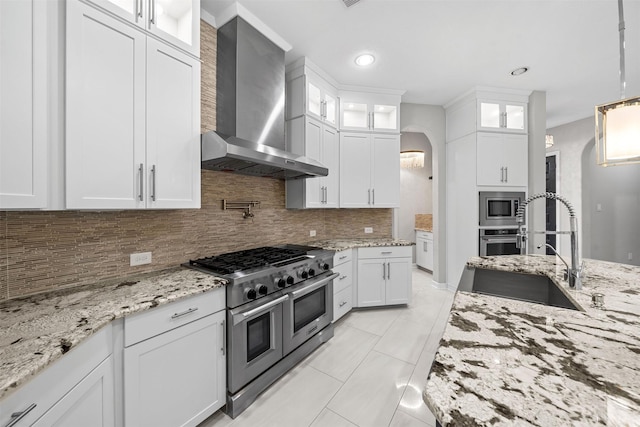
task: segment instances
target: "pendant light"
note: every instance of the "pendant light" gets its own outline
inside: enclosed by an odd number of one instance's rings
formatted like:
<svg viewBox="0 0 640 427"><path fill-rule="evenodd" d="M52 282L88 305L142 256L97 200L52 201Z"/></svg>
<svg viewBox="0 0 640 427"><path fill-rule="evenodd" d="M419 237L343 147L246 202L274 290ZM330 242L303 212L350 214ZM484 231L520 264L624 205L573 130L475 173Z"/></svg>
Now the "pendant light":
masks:
<svg viewBox="0 0 640 427"><path fill-rule="evenodd" d="M624 32L625 28L623 6L622 0L618 0L620 52L620 84L621 100L595 106L595 131L597 164L604 166L609 166L625 164L640 163L640 97L625 98L626 81L625 76L625 45Z"/></svg>

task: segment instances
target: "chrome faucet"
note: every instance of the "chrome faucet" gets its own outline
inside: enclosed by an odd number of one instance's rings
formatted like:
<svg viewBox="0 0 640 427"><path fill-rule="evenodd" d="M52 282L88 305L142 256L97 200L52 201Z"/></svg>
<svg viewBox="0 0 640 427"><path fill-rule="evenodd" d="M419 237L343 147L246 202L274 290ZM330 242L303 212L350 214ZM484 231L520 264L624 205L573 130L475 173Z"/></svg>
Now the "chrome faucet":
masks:
<svg viewBox="0 0 640 427"><path fill-rule="evenodd" d="M526 206L533 200L541 198L556 200L561 202L568 209L570 217L570 227L571 257L571 269L567 264L552 246L547 244L562 261L567 267L566 275L571 288L582 289L582 267L578 252L577 218L573 206L563 197L551 192L546 193L539 193L531 196L524 201L519 207L517 213L517 222L519 225L519 230L517 235L516 246L521 249L524 244L526 247L527 235L528 233L524 225L524 214ZM542 248L541 244L538 248Z"/></svg>

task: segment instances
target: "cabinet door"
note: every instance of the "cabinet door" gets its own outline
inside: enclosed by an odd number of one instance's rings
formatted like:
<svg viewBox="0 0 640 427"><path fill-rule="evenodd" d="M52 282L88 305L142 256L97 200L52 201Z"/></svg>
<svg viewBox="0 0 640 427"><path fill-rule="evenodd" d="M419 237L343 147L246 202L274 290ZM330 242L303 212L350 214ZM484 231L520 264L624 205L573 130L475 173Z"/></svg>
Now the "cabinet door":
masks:
<svg viewBox="0 0 640 427"><path fill-rule="evenodd" d="M387 266L387 277L385 291L385 305L405 304L409 303L411 298L411 258L390 258L386 260Z"/></svg>
<svg viewBox="0 0 640 427"><path fill-rule="evenodd" d="M52 427L56 426L65 427L96 426L109 427L115 425L114 382L114 369L113 356L110 355L40 418L31 426L36 427Z"/></svg>
<svg viewBox="0 0 640 427"><path fill-rule="evenodd" d="M502 151L503 162L505 169L505 184L511 186L528 186L528 137L525 135L505 135Z"/></svg>
<svg viewBox="0 0 640 427"><path fill-rule="evenodd" d="M152 38L147 39L147 119L146 123L147 139L147 206L155 208L200 208L200 62L189 56Z"/></svg>
<svg viewBox="0 0 640 427"><path fill-rule="evenodd" d="M426 263L427 265L426 257L428 248L426 239L416 237L416 264L421 267L427 268Z"/></svg>
<svg viewBox="0 0 640 427"><path fill-rule="evenodd" d="M46 76L47 64L46 32L42 30L46 23L46 3L26 0L1 0L0 5L0 100L0 181L0 209L42 208L47 206L47 142L49 136L47 130L47 109Z"/></svg>
<svg viewBox="0 0 640 427"><path fill-rule="evenodd" d="M310 118L305 120L305 156L318 161L322 163L322 150L321 146L324 135L324 128L322 124L316 120ZM304 180L306 208L319 208L324 207L323 203L324 199L324 178L320 177L310 178Z"/></svg>
<svg viewBox="0 0 640 427"><path fill-rule="evenodd" d="M373 114L372 129L376 131L399 131L398 109L398 105L392 105L374 104L372 107Z"/></svg>
<svg viewBox="0 0 640 427"><path fill-rule="evenodd" d="M372 135L373 164L372 175L372 199L371 203L372 207L383 208L399 207L400 181L400 137L396 135Z"/></svg>
<svg viewBox="0 0 640 427"><path fill-rule="evenodd" d="M515 133L513 132L526 133L527 110L525 103L494 101L478 100L478 130L486 130L508 132Z"/></svg>
<svg viewBox="0 0 640 427"><path fill-rule="evenodd" d="M144 174L145 144L145 36L139 31L79 1L69 1L67 5L66 130L66 207L73 209L115 209L144 207Z"/></svg>
<svg viewBox="0 0 640 427"><path fill-rule="evenodd" d="M195 426L225 404L226 389L224 342L225 312L221 311L149 339L124 349L124 407L125 425L129 427L144 426L172 427L183 426Z"/></svg>
<svg viewBox="0 0 640 427"><path fill-rule="evenodd" d="M361 208L370 206L371 200L371 138L369 134L341 133L340 138L340 207L345 208Z"/></svg>
<svg viewBox="0 0 640 427"><path fill-rule="evenodd" d="M428 239L426 240L425 241L425 263L424 268L426 268L431 271L433 271L434 254L433 249L434 248L432 239Z"/></svg>
<svg viewBox="0 0 640 427"><path fill-rule="evenodd" d="M346 99L345 100L341 99L340 104L340 113L341 117L340 124L340 129L345 130L369 130L371 117L370 116L369 106L367 102L359 101L353 101Z"/></svg>
<svg viewBox="0 0 640 427"><path fill-rule="evenodd" d="M505 185L504 161L502 151L504 148L504 135L500 134L477 133L477 185L481 185L500 186Z"/></svg>
<svg viewBox="0 0 640 427"><path fill-rule="evenodd" d="M144 27L145 21L145 17L147 14L148 0L88 0L92 3L124 19L141 27Z"/></svg>
<svg viewBox="0 0 640 427"><path fill-rule="evenodd" d="M152 33L166 41L199 57L200 11L200 0L144 0L148 2L148 12L146 15L146 28Z"/></svg>
<svg viewBox="0 0 640 427"><path fill-rule="evenodd" d="M329 175L323 178L324 186L324 207L329 208L339 208L340 165L339 140L337 131L335 129L325 125L322 130L323 131L322 146L322 163L329 169Z"/></svg>
<svg viewBox="0 0 640 427"><path fill-rule="evenodd" d="M323 114L323 101L322 92L319 84L317 83L309 77L307 77L306 94L306 110L309 115L321 121Z"/></svg>
<svg viewBox="0 0 640 427"><path fill-rule="evenodd" d="M324 104L324 122L330 124L334 129L337 125L337 96L332 93L325 92L323 96Z"/></svg>
<svg viewBox="0 0 640 427"><path fill-rule="evenodd" d="M358 261L357 289L358 307L369 307L385 305L386 293L385 287L386 269L387 267L385 259L366 259Z"/></svg>

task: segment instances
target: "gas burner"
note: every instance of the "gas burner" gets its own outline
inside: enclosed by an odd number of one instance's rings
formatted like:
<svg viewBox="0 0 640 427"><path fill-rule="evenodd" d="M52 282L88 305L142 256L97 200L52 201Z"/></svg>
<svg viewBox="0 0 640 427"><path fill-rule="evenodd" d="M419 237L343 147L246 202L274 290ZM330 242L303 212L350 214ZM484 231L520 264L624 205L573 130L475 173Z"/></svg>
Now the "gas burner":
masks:
<svg viewBox="0 0 640 427"><path fill-rule="evenodd" d="M193 266L198 266L219 274L231 274L262 267L267 267L271 265L285 262L306 256L307 251L297 248L275 247L261 247L258 248L228 253L216 256L208 257L195 260L190 260L189 264Z"/></svg>

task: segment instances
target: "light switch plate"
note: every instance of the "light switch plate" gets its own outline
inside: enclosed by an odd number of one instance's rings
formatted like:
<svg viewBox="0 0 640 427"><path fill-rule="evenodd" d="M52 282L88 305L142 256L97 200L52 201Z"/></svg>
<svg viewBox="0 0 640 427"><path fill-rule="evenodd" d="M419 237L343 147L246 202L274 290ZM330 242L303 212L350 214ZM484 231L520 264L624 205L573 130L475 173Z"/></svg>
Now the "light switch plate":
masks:
<svg viewBox="0 0 640 427"><path fill-rule="evenodd" d="M152 253L150 252L146 252L142 253L136 253L130 254L130 266L136 266L140 265L149 264L152 262Z"/></svg>
<svg viewBox="0 0 640 427"><path fill-rule="evenodd" d="M369 234L373 233L373 228L371 227L365 227L364 229L364 233Z"/></svg>
<svg viewBox="0 0 640 427"><path fill-rule="evenodd" d="M316 235L316 230L310 230L309 235L311 237L315 237Z"/></svg>

